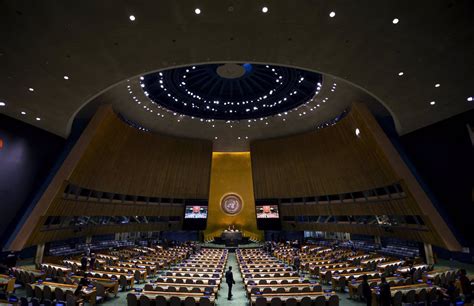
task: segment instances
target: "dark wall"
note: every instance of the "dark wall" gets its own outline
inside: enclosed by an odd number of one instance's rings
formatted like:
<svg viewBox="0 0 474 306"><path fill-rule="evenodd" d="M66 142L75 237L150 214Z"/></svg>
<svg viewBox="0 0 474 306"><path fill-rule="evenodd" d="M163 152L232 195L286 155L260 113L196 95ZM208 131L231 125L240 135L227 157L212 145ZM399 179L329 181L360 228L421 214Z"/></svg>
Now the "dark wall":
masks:
<svg viewBox="0 0 474 306"><path fill-rule="evenodd" d="M447 220L454 229L462 238L461 242L465 246L474 246L474 233L472 225L474 213L474 204L472 200L472 191L474 179L474 152L466 124L474 125L474 109L443 121L400 137L400 143L422 179L427 185L429 190L434 196L442 214L447 214Z"/></svg>
<svg viewBox="0 0 474 306"><path fill-rule="evenodd" d="M13 230L16 223L20 220L22 213L29 205L35 194L47 177L52 167L63 149L65 142L62 138L45 131L22 122L0 114L0 138L3 142L3 146L0 151L0 244L3 248L5 241Z"/></svg>

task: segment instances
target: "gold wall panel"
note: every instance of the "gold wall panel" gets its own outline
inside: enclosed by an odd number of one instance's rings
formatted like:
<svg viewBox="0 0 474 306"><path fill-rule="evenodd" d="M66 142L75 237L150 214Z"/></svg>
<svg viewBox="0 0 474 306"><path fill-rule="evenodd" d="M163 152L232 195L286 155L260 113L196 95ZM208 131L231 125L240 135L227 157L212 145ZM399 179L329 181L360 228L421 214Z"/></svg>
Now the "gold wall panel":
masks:
<svg viewBox="0 0 474 306"><path fill-rule="evenodd" d="M263 237L263 233L257 229L251 165L250 152L227 153L213 152L212 159L209 198L209 209L207 225L205 236L210 237L219 236L223 230L232 224L243 231L244 236L250 236L261 239ZM243 204L243 208L239 213L233 216L225 213L221 207L221 201L224 196L233 192L241 197Z"/></svg>

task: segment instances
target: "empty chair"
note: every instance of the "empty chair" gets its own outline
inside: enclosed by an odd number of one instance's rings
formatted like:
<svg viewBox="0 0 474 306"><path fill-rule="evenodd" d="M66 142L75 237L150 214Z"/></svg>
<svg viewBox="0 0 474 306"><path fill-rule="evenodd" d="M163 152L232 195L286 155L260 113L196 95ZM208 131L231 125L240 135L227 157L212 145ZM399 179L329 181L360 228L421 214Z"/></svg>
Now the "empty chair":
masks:
<svg viewBox="0 0 474 306"><path fill-rule="evenodd" d="M44 286L43 289L43 298L48 300L52 300L53 298L52 292L50 287L48 286Z"/></svg>
<svg viewBox="0 0 474 306"><path fill-rule="evenodd" d="M182 283L180 284L184 283L184 280L179 278L175 280L175 283Z"/></svg>
<svg viewBox="0 0 474 306"><path fill-rule="evenodd" d="M147 284L144 286L144 290L147 291L152 291L153 289L153 285L149 284Z"/></svg>
<svg viewBox="0 0 474 306"><path fill-rule="evenodd" d="M42 302L43 306L51 306L53 305L52 301L48 299L44 299L43 304Z"/></svg>
<svg viewBox="0 0 474 306"><path fill-rule="evenodd" d="M156 306L166 306L167 304L166 298L162 296L156 296L155 303Z"/></svg>
<svg viewBox="0 0 474 306"><path fill-rule="evenodd" d="M191 292L194 293L200 293L201 292L200 288L196 287L195 287L191 289Z"/></svg>
<svg viewBox="0 0 474 306"><path fill-rule="evenodd" d="M286 300L285 305L288 306L296 306L297 304L297 300L294 298L290 298Z"/></svg>
<svg viewBox="0 0 474 306"><path fill-rule="evenodd" d="M270 305L273 306L282 306L282 304L283 304L281 299L277 297L275 297L271 299Z"/></svg>
<svg viewBox="0 0 474 306"><path fill-rule="evenodd" d="M426 303L427 299L427 293L426 289L422 289L418 292L417 297L417 302L420 303Z"/></svg>
<svg viewBox="0 0 474 306"><path fill-rule="evenodd" d="M151 306L151 302L149 298L145 295L141 295L139 299L140 305L141 306Z"/></svg>
<svg viewBox="0 0 474 306"><path fill-rule="evenodd" d="M36 286L35 285L34 292L34 296L40 301L41 301L43 297L43 293L40 287Z"/></svg>
<svg viewBox="0 0 474 306"><path fill-rule="evenodd" d="M285 293L286 292L285 288L281 287L277 288L276 292L279 293Z"/></svg>
<svg viewBox="0 0 474 306"><path fill-rule="evenodd" d="M405 302L408 303L413 304L415 301L416 294L415 290L410 290L406 293L405 298Z"/></svg>
<svg viewBox="0 0 474 306"><path fill-rule="evenodd" d="M195 306L196 304L196 302L194 298L192 297L186 297L186 299L184 301L184 306Z"/></svg>
<svg viewBox="0 0 474 306"><path fill-rule="evenodd" d="M27 298L25 297L21 297L20 300L20 305L23 306L29 306L29 303Z"/></svg>
<svg viewBox="0 0 474 306"><path fill-rule="evenodd" d="M296 287L290 287L289 292L294 293L299 291L300 290Z"/></svg>
<svg viewBox="0 0 474 306"><path fill-rule="evenodd" d="M169 292L176 292L177 291L176 288L177 287L169 286L167 290Z"/></svg>
<svg viewBox="0 0 474 306"><path fill-rule="evenodd" d="M26 295L29 299L30 298L34 297L34 291L31 285L30 284L26 284L25 287L26 291Z"/></svg>
<svg viewBox="0 0 474 306"><path fill-rule="evenodd" d="M170 302L169 305L172 306L181 306L181 301L178 297L174 296L172 296L169 301Z"/></svg>
<svg viewBox="0 0 474 306"><path fill-rule="evenodd" d="M56 287L54 291L54 295L56 300L62 301L65 300L65 296L64 291L60 288Z"/></svg>
<svg viewBox="0 0 474 306"><path fill-rule="evenodd" d="M393 296L393 306L401 306L403 301L403 295L401 291L397 291Z"/></svg>
<svg viewBox="0 0 474 306"><path fill-rule="evenodd" d="M262 292L265 293L272 293L272 289L267 287L263 289Z"/></svg>
<svg viewBox="0 0 474 306"><path fill-rule="evenodd" d="M328 306L338 306L339 304L339 297L337 295L333 295L329 298L328 302Z"/></svg>
<svg viewBox="0 0 474 306"><path fill-rule="evenodd" d="M127 294L127 305L130 306L138 306L137 296L135 294L131 293ZM69 299L71 296L69 295L67 296L68 300L68 306L69 306Z"/></svg>
<svg viewBox="0 0 474 306"><path fill-rule="evenodd" d="M40 303L38 299L36 298L32 298L31 301L32 306L40 306Z"/></svg>
<svg viewBox="0 0 474 306"><path fill-rule="evenodd" d="M256 306L265 306L267 305L267 301L266 298L261 297L257 297L256 302Z"/></svg>
<svg viewBox="0 0 474 306"><path fill-rule="evenodd" d="M303 306L311 306L312 304L311 298L309 297L303 297L300 302L300 305ZM325 304L325 301L324 302Z"/></svg>
<svg viewBox="0 0 474 306"><path fill-rule="evenodd" d="M179 287L179 290L177 291L182 292L188 292L188 289L185 287Z"/></svg>
<svg viewBox="0 0 474 306"><path fill-rule="evenodd" d="M201 297L199 301L199 306L211 306L211 303L209 299L204 297Z"/></svg>
<svg viewBox="0 0 474 306"><path fill-rule="evenodd" d="M324 296L318 296L315 300L314 302L314 306L326 306L326 300ZM301 305L303 305L303 299L301 302ZM312 304L307 304L310 305Z"/></svg>
<svg viewBox="0 0 474 306"><path fill-rule="evenodd" d="M268 283L270 284L277 284L279 283L275 280L273 280Z"/></svg>
<svg viewBox="0 0 474 306"><path fill-rule="evenodd" d="M322 286L320 285L316 285L313 287L313 291L316 292L322 292Z"/></svg>
<svg viewBox="0 0 474 306"><path fill-rule="evenodd" d="M267 281L265 280L259 280L259 284L267 284Z"/></svg>
<svg viewBox="0 0 474 306"><path fill-rule="evenodd" d="M288 284L289 283L288 280L285 279L281 281L281 284Z"/></svg>
<svg viewBox="0 0 474 306"><path fill-rule="evenodd" d="M310 292L311 291L310 287L304 287L304 289L303 287L301 291L304 292Z"/></svg>

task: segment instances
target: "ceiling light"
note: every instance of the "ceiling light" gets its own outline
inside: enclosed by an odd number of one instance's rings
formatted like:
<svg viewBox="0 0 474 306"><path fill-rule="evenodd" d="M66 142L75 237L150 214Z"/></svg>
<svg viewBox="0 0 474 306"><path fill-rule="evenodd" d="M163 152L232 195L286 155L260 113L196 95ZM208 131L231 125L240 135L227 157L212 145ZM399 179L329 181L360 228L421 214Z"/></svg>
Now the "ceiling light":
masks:
<svg viewBox="0 0 474 306"><path fill-rule="evenodd" d="M66 80L69 80L69 77L66 75L62 77Z"/></svg>
<svg viewBox="0 0 474 306"><path fill-rule="evenodd" d="M332 12L331 11L329 15L331 18L335 17L336 13L333 11Z"/></svg>
<svg viewBox="0 0 474 306"><path fill-rule="evenodd" d="M436 84L435 85L436 88L440 87L440 84L438 83Z"/></svg>
<svg viewBox="0 0 474 306"><path fill-rule="evenodd" d="M26 115L26 112L24 111L21 112L22 115Z"/></svg>
<svg viewBox="0 0 474 306"><path fill-rule="evenodd" d="M202 11L198 8L195 9L195 14L199 15L201 12Z"/></svg>
<svg viewBox="0 0 474 306"><path fill-rule="evenodd" d="M403 76L404 74L404 72L399 72L398 74L399 76Z"/></svg>
<svg viewBox="0 0 474 306"><path fill-rule="evenodd" d="M360 135L360 132L359 128L356 128L355 131L355 135L358 136Z"/></svg>
<svg viewBox="0 0 474 306"><path fill-rule="evenodd" d="M1 107L6 106L6 103L4 102L0 102L0 106L3 106Z"/></svg>
<svg viewBox="0 0 474 306"><path fill-rule="evenodd" d="M398 18L394 18L392 22L394 24L398 24L399 23L399 19Z"/></svg>
<svg viewBox="0 0 474 306"><path fill-rule="evenodd" d="M437 103L435 101L431 101L430 104L431 105L435 105Z"/></svg>
<svg viewBox="0 0 474 306"><path fill-rule="evenodd" d="M471 96L467 98L467 101L471 102L474 101L474 98Z"/></svg>
<svg viewBox="0 0 474 306"><path fill-rule="evenodd" d="M39 121L42 119L38 117L37 118L36 116L36 120Z"/></svg>
<svg viewBox="0 0 474 306"><path fill-rule="evenodd" d="M135 21L135 19L136 19L134 15L130 15L129 18L131 21Z"/></svg>
<svg viewBox="0 0 474 306"><path fill-rule="evenodd" d="M27 89L31 92L35 91L34 90L34 88L31 88L31 87Z"/></svg>
<svg viewBox="0 0 474 306"><path fill-rule="evenodd" d="M215 138L214 136L214 139L218 139L217 135Z"/></svg>
<svg viewBox="0 0 474 306"><path fill-rule="evenodd" d="M268 7L262 7L262 11L263 13L267 13L268 11Z"/></svg>

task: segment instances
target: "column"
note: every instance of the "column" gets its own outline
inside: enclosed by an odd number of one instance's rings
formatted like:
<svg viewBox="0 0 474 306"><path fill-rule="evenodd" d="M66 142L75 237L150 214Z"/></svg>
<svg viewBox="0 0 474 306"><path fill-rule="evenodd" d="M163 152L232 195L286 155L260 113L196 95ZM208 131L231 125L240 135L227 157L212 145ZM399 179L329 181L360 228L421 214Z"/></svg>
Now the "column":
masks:
<svg viewBox="0 0 474 306"><path fill-rule="evenodd" d="M433 265L434 263L434 257L432 247L432 245L427 243L424 243L425 259L425 260L428 265Z"/></svg>
<svg viewBox="0 0 474 306"><path fill-rule="evenodd" d="M35 265L38 266L42 263L43 259L45 245L44 243L42 244L37 245L37 247L35 259Z"/></svg>
<svg viewBox="0 0 474 306"><path fill-rule="evenodd" d="M374 240L375 244L380 245L381 245L381 237L379 236L374 236Z"/></svg>

